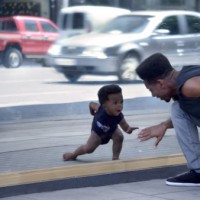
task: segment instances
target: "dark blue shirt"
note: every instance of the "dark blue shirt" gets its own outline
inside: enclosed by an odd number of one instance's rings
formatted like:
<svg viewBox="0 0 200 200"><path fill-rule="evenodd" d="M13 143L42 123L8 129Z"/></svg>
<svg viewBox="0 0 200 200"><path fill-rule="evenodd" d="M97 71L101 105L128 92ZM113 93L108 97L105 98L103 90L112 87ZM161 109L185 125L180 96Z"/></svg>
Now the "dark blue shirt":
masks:
<svg viewBox="0 0 200 200"><path fill-rule="evenodd" d="M187 113L194 117L199 118L200 118L200 97L189 98L182 95L181 90L182 87L187 80L191 78L196 76L200 76L200 66L194 65L190 66L184 66L180 72L177 78L177 99L179 102L181 108ZM199 86L200 88L200 85Z"/></svg>
<svg viewBox="0 0 200 200"><path fill-rule="evenodd" d="M123 118L124 117L122 113L121 113L117 116L112 116L108 115L102 107L100 107L96 114L95 114L92 125L92 130L96 132L98 135L112 133L114 132Z"/></svg>

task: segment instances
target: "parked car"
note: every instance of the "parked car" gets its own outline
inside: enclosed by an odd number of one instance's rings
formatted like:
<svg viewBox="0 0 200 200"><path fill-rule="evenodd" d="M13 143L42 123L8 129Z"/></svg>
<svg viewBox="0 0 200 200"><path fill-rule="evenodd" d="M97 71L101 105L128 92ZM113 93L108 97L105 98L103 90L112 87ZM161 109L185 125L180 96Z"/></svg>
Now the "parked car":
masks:
<svg viewBox="0 0 200 200"><path fill-rule="evenodd" d="M130 10L115 7L101 6L91 6L85 5L87 6L75 6L62 8L59 13L58 19L58 23L57 23L60 29L61 33L61 37L69 37L85 33L91 32L99 28L115 17L116 17L123 14L127 14L131 12Z"/></svg>
<svg viewBox="0 0 200 200"><path fill-rule="evenodd" d="M45 59L48 50L51 45L59 36L59 30L56 24L50 20L45 18L40 17L28 16L14 16L10 17L0 18L0 49L1 61L4 66L10 68L14 68L19 67L22 63L24 59L32 59L43 62Z"/></svg>
<svg viewBox="0 0 200 200"><path fill-rule="evenodd" d="M174 66L180 66L200 63L200 14L196 12L184 11L157 11L153 12L143 11L117 17L101 30L97 33L93 33L56 41L47 52L52 59L53 66L59 71L63 73L69 80L76 81L82 74L95 74L108 75L112 74L117 75L120 81L124 82L136 80L138 78L135 72L135 69L142 60L156 52L161 52L166 55Z"/></svg>

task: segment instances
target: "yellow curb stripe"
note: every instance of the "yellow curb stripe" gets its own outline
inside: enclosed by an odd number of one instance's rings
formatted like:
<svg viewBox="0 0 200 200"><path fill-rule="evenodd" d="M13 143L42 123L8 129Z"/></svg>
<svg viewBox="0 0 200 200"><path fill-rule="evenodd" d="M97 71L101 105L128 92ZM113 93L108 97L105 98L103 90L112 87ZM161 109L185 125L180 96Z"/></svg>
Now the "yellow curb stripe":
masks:
<svg viewBox="0 0 200 200"><path fill-rule="evenodd" d="M185 164L186 161L183 155L178 154L174 155L160 157L144 158L145 159L128 160L124 161L124 160L104 162L85 164L76 165L63 167L41 169L37 170L25 171L21 171L9 173L0 173L0 187L19 185L26 184L57 180L69 178L74 178L90 176L106 174L124 172L134 171L147 169L152 168L165 167L169 166Z"/></svg>

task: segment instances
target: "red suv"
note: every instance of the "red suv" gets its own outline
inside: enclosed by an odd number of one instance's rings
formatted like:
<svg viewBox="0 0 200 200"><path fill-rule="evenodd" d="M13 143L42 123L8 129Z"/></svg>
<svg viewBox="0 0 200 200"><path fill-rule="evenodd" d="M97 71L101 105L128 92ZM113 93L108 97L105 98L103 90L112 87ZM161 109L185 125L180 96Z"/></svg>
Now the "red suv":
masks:
<svg viewBox="0 0 200 200"><path fill-rule="evenodd" d="M1 60L2 64L6 67L11 68L19 67L22 63L24 59L33 59L39 61L44 62L48 50L50 46L59 36L59 30L56 24L54 24L51 20L44 18L40 17L26 16L13 16L11 17L0 18L0 50Z"/></svg>

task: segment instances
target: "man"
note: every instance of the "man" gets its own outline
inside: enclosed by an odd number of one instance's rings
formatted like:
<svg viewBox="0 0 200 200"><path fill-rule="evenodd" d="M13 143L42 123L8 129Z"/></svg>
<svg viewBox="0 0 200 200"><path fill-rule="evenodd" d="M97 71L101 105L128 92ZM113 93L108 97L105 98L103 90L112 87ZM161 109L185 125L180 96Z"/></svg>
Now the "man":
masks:
<svg viewBox="0 0 200 200"><path fill-rule="evenodd" d="M187 165L190 171L167 179L166 182L167 185L184 186L200 186L200 144L197 126L198 128L200 125L200 66L184 66L181 71L176 71L171 65L168 59L160 53L156 53L146 59L137 67L136 72L140 78L144 81L145 87L151 91L152 96L168 102L172 99L174 101L171 108L171 118L157 125L146 128L139 133L138 138L142 141L155 137L157 138L155 145L156 147L164 136L167 129L174 128L176 133L179 144L187 161Z"/></svg>

